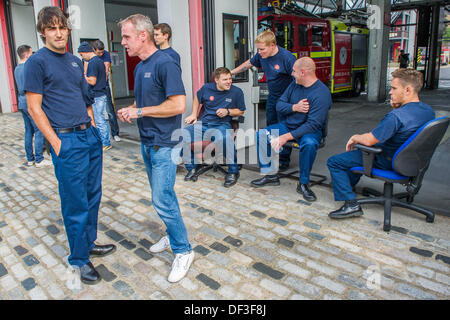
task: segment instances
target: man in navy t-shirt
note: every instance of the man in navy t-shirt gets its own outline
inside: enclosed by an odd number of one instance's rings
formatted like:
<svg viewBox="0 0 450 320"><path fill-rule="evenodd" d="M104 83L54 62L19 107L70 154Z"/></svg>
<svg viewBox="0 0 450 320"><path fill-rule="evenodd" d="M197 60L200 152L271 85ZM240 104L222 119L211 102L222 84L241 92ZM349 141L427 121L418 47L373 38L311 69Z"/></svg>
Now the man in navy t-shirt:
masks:
<svg viewBox="0 0 450 320"><path fill-rule="evenodd" d="M37 27L45 46L30 57L25 66L24 86L30 114L39 129L49 142L61 199L61 209L70 249L69 264L79 268L82 283L94 284L102 279L90 261L90 256L103 256L114 251L115 245L100 246L94 243L97 237L98 210L101 202L102 152L100 135L95 125L91 98L88 93L88 88L83 75L83 66L81 60L66 51L69 32L67 19L63 11L57 7L45 7L39 12Z"/></svg>
<svg viewBox="0 0 450 320"><path fill-rule="evenodd" d="M192 124L184 129L189 133L190 139L184 142L185 146L183 150L190 150L190 144L196 141L205 139L204 136L210 137L226 156L226 163L228 166L228 173L225 178L224 187L230 187L236 183L239 177L239 172L235 147L231 123L232 117L241 116L245 110L245 103L243 93L241 89L232 85L232 79L231 72L226 68L222 67L214 70L214 76L215 82L206 84L198 91L193 103L192 114L185 119L186 124ZM193 152L182 153L185 157L185 165L188 172L184 180L191 180L196 173L198 165L196 165ZM200 122L197 122L199 106L203 104Z"/></svg>
<svg viewBox="0 0 450 320"><path fill-rule="evenodd" d="M101 135L103 148L104 151L111 149L111 145L108 126L105 117L105 109L107 104L106 83L107 84L105 67L103 62L94 52L94 50L88 42L82 42L78 49L78 53L82 56L83 60L88 62L85 75L86 81L90 86L91 92L94 98L93 110L96 123Z"/></svg>
<svg viewBox="0 0 450 320"><path fill-rule="evenodd" d="M339 219L364 215L351 187L358 183L361 175L352 173L349 169L363 165L362 154L361 150L352 150L355 144L378 147L382 149L382 153L375 155L374 168L385 170L392 170L392 158L399 147L424 124L435 118L435 113L430 106L421 102L418 95L423 85L423 74L415 69L399 69L392 73L393 77L390 90L392 111L387 114L373 131L364 134L352 136L347 143L346 152L329 158L327 164L331 174L335 201L346 201L342 207L329 213L330 218Z"/></svg>
<svg viewBox="0 0 450 320"><path fill-rule="evenodd" d="M316 201L315 193L308 187L310 174L322 136L322 130L326 123L329 110L332 104L331 94L328 88L317 78L315 73L316 67L314 61L308 57L303 57L295 62L292 74L295 79L281 96L277 104L277 111L285 118L281 122L262 130L257 133L258 145L258 158L260 162L261 173L265 175L263 178L252 181L251 186L260 187L267 185L280 185L277 169L272 160L270 146L277 153L287 141L294 140L299 143L299 168L300 174L297 192L303 194L304 199L308 201Z"/></svg>
<svg viewBox="0 0 450 320"><path fill-rule="evenodd" d="M172 32L171 28L168 24L164 23L159 23L161 24L156 24L154 27L154 37L156 45L158 46L160 50L169 55L175 61L181 66L181 64L180 55L171 47L169 42L172 36Z"/></svg>
<svg viewBox="0 0 450 320"><path fill-rule="evenodd" d="M109 79L111 64L111 58L109 52L105 50L104 43L100 40L95 40L93 44L94 51L97 55L103 62L105 67L106 75L106 90L107 102L106 109L108 116L108 120L112 136L116 142L120 142L121 140L119 136L120 129L118 124L116 112L114 106L112 99L111 91L109 83Z"/></svg>
<svg viewBox="0 0 450 320"><path fill-rule="evenodd" d="M266 103L266 125L270 126L284 120L283 116L277 113L276 107L278 100L293 80L291 76L293 66L296 60L295 56L292 53L276 44L276 38L274 34L271 30L264 30L255 40L258 53L250 59L231 71L234 74L243 72L254 66L262 69L266 76L269 93ZM283 171L289 168L291 148L286 146L280 154L280 163L279 170Z"/></svg>
<svg viewBox="0 0 450 320"><path fill-rule="evenodd" d="M149 18L140 14L135 14L119 22L122 35L122 43L130 56L137 56L142 60L134 70L135 82L135 92L136 100L133 105L119 110L118 115L120 120L132 123L132 119L137 119L141 141L141 149L149 180L152 194L152 203L154 208L167 227L167 235L149 249L153 253L158 253L171 248L175 256L171 271L168 278L168 282L176 282L181 280L187 273L195 255L189 242L186 229L182 218L177 198L174 189L177 165L180 150L174 147L179 143L179 139L172 139L172 135L181 129L181 117L186 107L186 97L179 64L155 46L153 35L153 24Z"/></svg>

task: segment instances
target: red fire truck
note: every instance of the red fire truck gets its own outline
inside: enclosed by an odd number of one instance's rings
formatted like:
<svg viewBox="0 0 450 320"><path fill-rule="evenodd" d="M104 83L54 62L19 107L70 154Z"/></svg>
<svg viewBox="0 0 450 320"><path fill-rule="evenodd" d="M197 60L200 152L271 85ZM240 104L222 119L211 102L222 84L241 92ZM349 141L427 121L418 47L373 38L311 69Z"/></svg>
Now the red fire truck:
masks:
<svg viewBox="0 0 450 320"><path fill-rule="evenodd" d="M308 56L315 60L317 77L329 87L332 93L348 92L357 97L365 89L367 80L368 60L368 42L369 30L347 25L343 22L335 19L323 19L285 14L272 14L258 16L258 33L268 29L272 30L276 36L278 45L290 51L298 58ZM258 75L258 80L260 88L260 100L267 100L268 91L264 73L260 71Z"/></svg>

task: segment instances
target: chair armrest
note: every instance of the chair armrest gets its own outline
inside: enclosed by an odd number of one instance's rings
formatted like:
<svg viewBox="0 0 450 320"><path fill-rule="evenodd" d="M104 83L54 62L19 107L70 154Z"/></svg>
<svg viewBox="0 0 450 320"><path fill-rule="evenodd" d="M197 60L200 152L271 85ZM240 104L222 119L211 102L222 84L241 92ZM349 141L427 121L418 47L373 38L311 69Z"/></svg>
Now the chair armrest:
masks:
<svg viewBox="0 0 450 320"><path fill-rule="evenodd" d="M383 152L381 148L378 148L370 147L363 145L359 144L355 144L353 147L362 151L363 161L363 167L364 175L369 176L367 177L372 177L372 174L373 162L376 154Z"/></svg>
<svg viewBox="0 0 450 320"><path fill-rule="evenodd" d="M243 116L234 116L236 117L232 117L232 121L235 121L239 123L244 123L245 121L245 117Z"/></svg>

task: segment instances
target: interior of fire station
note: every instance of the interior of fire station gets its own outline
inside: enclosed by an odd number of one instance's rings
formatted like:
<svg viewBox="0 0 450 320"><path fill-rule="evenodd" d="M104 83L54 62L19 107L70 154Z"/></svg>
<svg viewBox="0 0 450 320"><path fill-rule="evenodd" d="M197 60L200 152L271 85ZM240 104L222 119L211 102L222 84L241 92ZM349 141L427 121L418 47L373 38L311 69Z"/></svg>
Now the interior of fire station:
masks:
<svg viewBox="0 0 450 320"><path fill-rule="evenodd" d="M2 85L0 89L1 98L0 113L17 111L16 88L10 74L18 62L17 47L28 43L35 52L43 45L35 29L37 11L44 6L57 4L77 19L71 20L74 25L68 49L75 54L80 41L102 40L111 54L111 85L116 109L129 105L134 99L133 71L139 60L128 56L122 44L117 21L134 13L149 15L154 23L167 22L173 27L172 47L181 55L183 76L187 94L187 109L184 116L190 112L193 95L200 85L209 80L215 68L224 65L232 69L256 53L254 42L256 35L269 27L276 33L278 45L287 49L297 56L310 55L329 77L322 80L333 93L333 105L330 111L326 147L319 150L313 169L317 173L330 176L325 162L330 156L345 151L345 143L352 134L370 132L390 109L389 96L391 73L399 67L399 54L401 49L409 56L408 67L422 71L425 82L420 98L434 108L437 116L450 116L450 0L303 0L299 1L281 0L274 1L268 0L229 1L215 0L32 0L2 0L0 10L2 25L0 48L0 75L2 83L13 83L10 87ZM450 200L448 196L450 173L448 162L450 151L450 134L448 131L436 151L421 188L431 190L419 193L414 201L439 213L450 216ZM265 128L265 101L267 97L267 87L263 73L255 68L234 78L234 83L245 91L247 108L243 128ZM139 141L136 125L121 124L124 140ZM291 156L291 167L298 166L298 152L294 150ZM380 184L363 178L364 186L380 188ZM245 143L244 153L250 154L255 143ZM257 165L244 165L244 169L257 170ZM294 173L291 178L299 179ZM346 48L341 43L349 43ZM329 178L324 184L330 184Z"/></svg>

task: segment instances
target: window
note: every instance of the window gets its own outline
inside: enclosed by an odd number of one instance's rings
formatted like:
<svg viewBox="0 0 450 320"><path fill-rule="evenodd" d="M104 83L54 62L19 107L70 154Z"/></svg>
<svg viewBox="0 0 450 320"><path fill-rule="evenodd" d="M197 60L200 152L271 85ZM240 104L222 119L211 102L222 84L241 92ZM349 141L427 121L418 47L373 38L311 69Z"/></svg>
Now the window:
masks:
<svg viewBox="0 0 450 320"><path fill-rule="evenodd" d="M323 27L319 26L312 26L312 46L317 46L321 47L323 42Z"/></svg>
<svg viewBox="0 0 450 320"><path fill-rule="evenodd" d="M283 48L285 47L285 30L284 23L276 23L275 25L275 29L274 33L276 37L277 45Z"/></svg>
<svg viewBox="0 0 450 320"><path fill-rule="evenodd" d="M299 45L302 46L308 46L307 28L307 26L305 25L300 25L298 26L299 38Z"/></svg>
<svg viewBox="0 0 450 320"><path fill-rule="evenodd" d="M224 66L231 70L235 68L247 60L248 60L248 40L247 36L248 22L248 18L244 16L239 16L224 14L223 17L223 34L224 56ZM233 76L233 82L247 82L249 77L248 71L241 73Z"/></svg>

